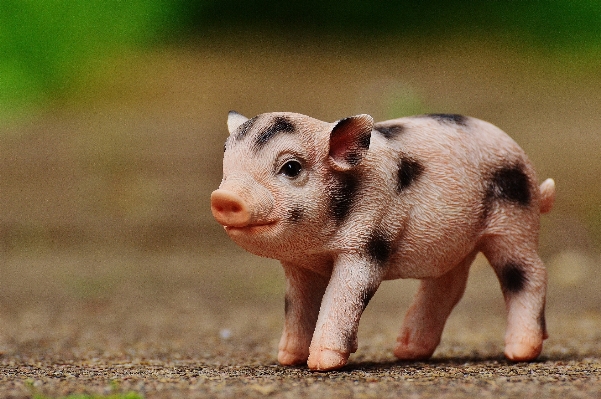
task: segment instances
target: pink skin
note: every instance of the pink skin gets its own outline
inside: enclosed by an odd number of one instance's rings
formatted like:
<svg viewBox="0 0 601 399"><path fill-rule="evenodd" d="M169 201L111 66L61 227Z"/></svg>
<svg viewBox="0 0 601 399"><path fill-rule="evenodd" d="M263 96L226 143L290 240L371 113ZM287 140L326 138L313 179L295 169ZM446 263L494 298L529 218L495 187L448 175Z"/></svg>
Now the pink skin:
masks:
<svg viewBox="0 0 601 399"><path fill-rule="evenodd" d="M228 227L246 227L250 225L251 219L251 213L243 199L234 192L220 189L213 192L211 196L212 212L215 219L221 224Z"/></svg>
<svg viewBox="0 0 601 399"><path fill-rule="evenodd" d="M437 347L447 318L464 292L470 265L478 252L483 252L499 277L507 305L506 357L515 361L532 360L540 354L546 334L544 319L546 271L537 254L539 215L551 210L555 193L554 182L549 179L539 187L535 187L536 176L523 151L504 133L488 123L471 118L451 122L434 117L405 118L377 124L381 132L390 126L403 125L403 131L396 139L374 131L373 119L367 115L352 117L336 123L326 123L300 114L284 113L263 114L252 120L231 112L227 122L230 132L224 158L224 177L219 189L211 194L211 208L214 216L234 241L251 253L281 260L287 280L285 326L279 346L278 361L285 366L307 363L312 370L332 370L344 366L357 347L357 328L363 310L383 279L419 278L422 282L401 329L394 352L399 359L428 359ZM519 165L530 196L520 205L520 192L513 193L514 183L500 190L490 185L491 176L497 165ZM400 189L399 159L418 159L422 166L407 170L415 173L416 184L408 180L409 188ZM359 176L357 186L340 180L341 176ZM357 198L348 209L344 208L354 190ZM510 196L510 200L496 200L495 196Z"/></svg>

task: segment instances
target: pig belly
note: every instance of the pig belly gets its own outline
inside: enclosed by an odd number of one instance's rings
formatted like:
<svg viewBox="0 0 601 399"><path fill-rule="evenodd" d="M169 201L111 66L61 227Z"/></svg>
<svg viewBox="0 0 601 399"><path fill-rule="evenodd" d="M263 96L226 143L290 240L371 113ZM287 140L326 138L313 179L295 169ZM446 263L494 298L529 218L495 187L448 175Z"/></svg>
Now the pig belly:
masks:
<svg viewBox="0 0 601 399"><path fill-rule="evenodd" d="M421 218L414 216L399 235L395 243L392 255L387 266L388 270L384 279L412 278L417 279L440 277L460 264L476 250L482 232L474 218L465 217L467 209L461 210L446 208L442 205L438 208L443 210L432 215L428 218Z"/></svg>

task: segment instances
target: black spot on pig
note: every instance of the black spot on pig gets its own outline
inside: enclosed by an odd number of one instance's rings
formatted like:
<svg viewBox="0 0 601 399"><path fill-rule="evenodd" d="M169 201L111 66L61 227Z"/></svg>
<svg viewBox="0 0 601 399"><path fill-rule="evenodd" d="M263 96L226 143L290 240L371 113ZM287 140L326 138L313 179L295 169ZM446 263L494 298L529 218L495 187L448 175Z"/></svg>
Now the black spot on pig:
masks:
<svg viewBox="0 0 601 399"><path fill-rule="evenodd" d="M364 311L375 294L377 290L378 289L366 289L362 294L361 298L362 302L362 308Z"/></svg>
<svg viewBox="0 0 601 399"><path fill-rule="evenodd" d="M254 117L246 121L241 125L238 128L236 136L236 140L241 140L245 138L249 131L250 131L257 120L258 117Z"/></svg>
<svg viewBox="0 0 601 399"><path fill-rule="evenodd" d="M501 285L503 291L508 293L515 294L521 292L524 288L528 281L528 279L523 267L521 265L514 263L507 263L502 269L499 276Z"/></svg>
<svg viewBox="0 0 601 399"><path fill-rule="evenodd" d="M346 156L345 160L349 165L354 166L358 165L362 159L363 157L361 152L357 151L353 152L354 151L349 151Z"/></svg>
<svg viewBox="0 0 601 399"><path fill-rule="evenodd" d="M527 206L531 203L531 196L529 179L524 170L523 166L519 165L508 166L503 167L495 171L489 181L486 196L489 203L491 199L502 200L518 204L518 205Z"/></svg>
<svg viewBox="0 0 601 399"><path fill-rule="evenodd" d="M361 149L365 150L369 149L371 141L371 132L368 133L370 134L365 134L361 136L358 142Z"/></svg>
<svg viewBox="0 0 601 399"><path fill-rule="evenodd" d="M434 119L442 123L451 123L463 126L466 126L468 118L462 115L456 114L427 114L426 116Z"/></svg>
<svg viewBox="0 0 601 399"><path fill-rule="evenodd" d="M270 140L278 134L283 133L291 133L295 131L295 127L287 118L283 117L275 117L273 123L258 134L255 140L255 146L258 151L265 146Z"/></svg>
<svg viewBox="0 0 601 399"><path fill-rule="evenodd" d="M381 134L387 139L393 139L400 135L405 129L404 125L383 126L376 124L374 128L375 130Z"/></svg>
<svg viewBox="0 0 601 399"><path fill-rule="evenodd" d="M292 223L297 223L301 220L302 220L304 214L304 210L302 207L298 206L299 207L294 207L288 211L287 220L291 222Z"/></svg>
<svg viewBox="0 0 601 399"><path fill-rule="evenodd" d="M330 201L330 206L333 218L335 219L338 224L342 223L346 218L355 200L358 188L358 179L353 173L340 173L336 175L329 193Z"/></svg>
<svg viewBox="0 0 601 399"><path fill-rule="evenodd" d="M376 230L372 234L367 244L367 253L371 261L380 265L384 265L388 260L392 252L392 244L381 231Z"/></svg>
<svg viewBox="0 0 601 399"><path fill-rule="evenodd" d="M420 177L424 170L423 165L419 162L406 156L402 156L399 163L397 179L397 191L400 192L404 190L408 187Z"/></svg>

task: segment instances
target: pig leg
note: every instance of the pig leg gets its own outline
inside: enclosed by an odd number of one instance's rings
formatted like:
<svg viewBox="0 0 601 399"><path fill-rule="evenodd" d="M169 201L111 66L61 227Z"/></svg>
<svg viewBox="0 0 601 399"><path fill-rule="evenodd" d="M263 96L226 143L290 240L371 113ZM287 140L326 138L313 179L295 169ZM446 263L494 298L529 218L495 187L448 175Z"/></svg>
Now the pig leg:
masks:
<svg viewBox="0 0 601 399"><path fill-rule="evenodd" d="M308 269L282 262L287 282L285 302L285 327L279 345L278 362L283 365L296 365L306 363L309 356L309 347L316 324L322 298L329 279Z"/></svg>
<svg viewBox="0 0 601 399"><path fill-rule="evenodd" d="M544 313L547 277L546 270L535 249L537 245L526 242L522 234L510 237L496 236L486 247L483 251L495 271L500 282L506 304L507 316L507 325L505 339L505 356L511 361L525 361L534 359L542 352L543 340L547 338ZM516 242L512 237L519 237L520 242Z"/></svg>
<svg viewBox="0 0 601 399"><path fill-rule="evenodd" d="M381 283L385 271L384 267L366 260L357 254L347 254L339 256L335 264L331 277L323 298L315 331L311 343L308 363L309 369L320 370L331 370L339 368L345 365L350 354L357 350L357 332L359 320L363 311Z"/></svg>
<svg viewBox="0 0 601 399"><path fill-rule="evenodd" d="M394 351L395 356L400 359L407 360L427 359L431 357L439 343L447 319L454 307L462 297L466 287L470 266L478 252L474 252L467 257L457 266L442 276L422 280L415 298L405 317Z"/></svg>

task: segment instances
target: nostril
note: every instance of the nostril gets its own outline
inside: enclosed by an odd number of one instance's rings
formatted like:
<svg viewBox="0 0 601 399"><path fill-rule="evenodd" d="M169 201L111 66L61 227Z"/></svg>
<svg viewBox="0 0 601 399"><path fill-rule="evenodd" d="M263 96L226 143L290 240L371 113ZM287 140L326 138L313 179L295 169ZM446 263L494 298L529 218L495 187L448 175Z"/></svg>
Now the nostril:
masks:
<svg viewBox="0 0 601 399"><path fill-rule="evenodd" d="M229 203L224 206L224 211L234 213L238 213L242 211L242 207L237 203Z"/></svg>
<svg viewBox="0 0 601 399"><path fill-rule="evenodd" d="M220 213L235 214L239 213L243 211L243 209L239 204L235 203L230 203L227 202L223 203L219 203L215 205L214 204L214 209L218 212Z"/></svg>

